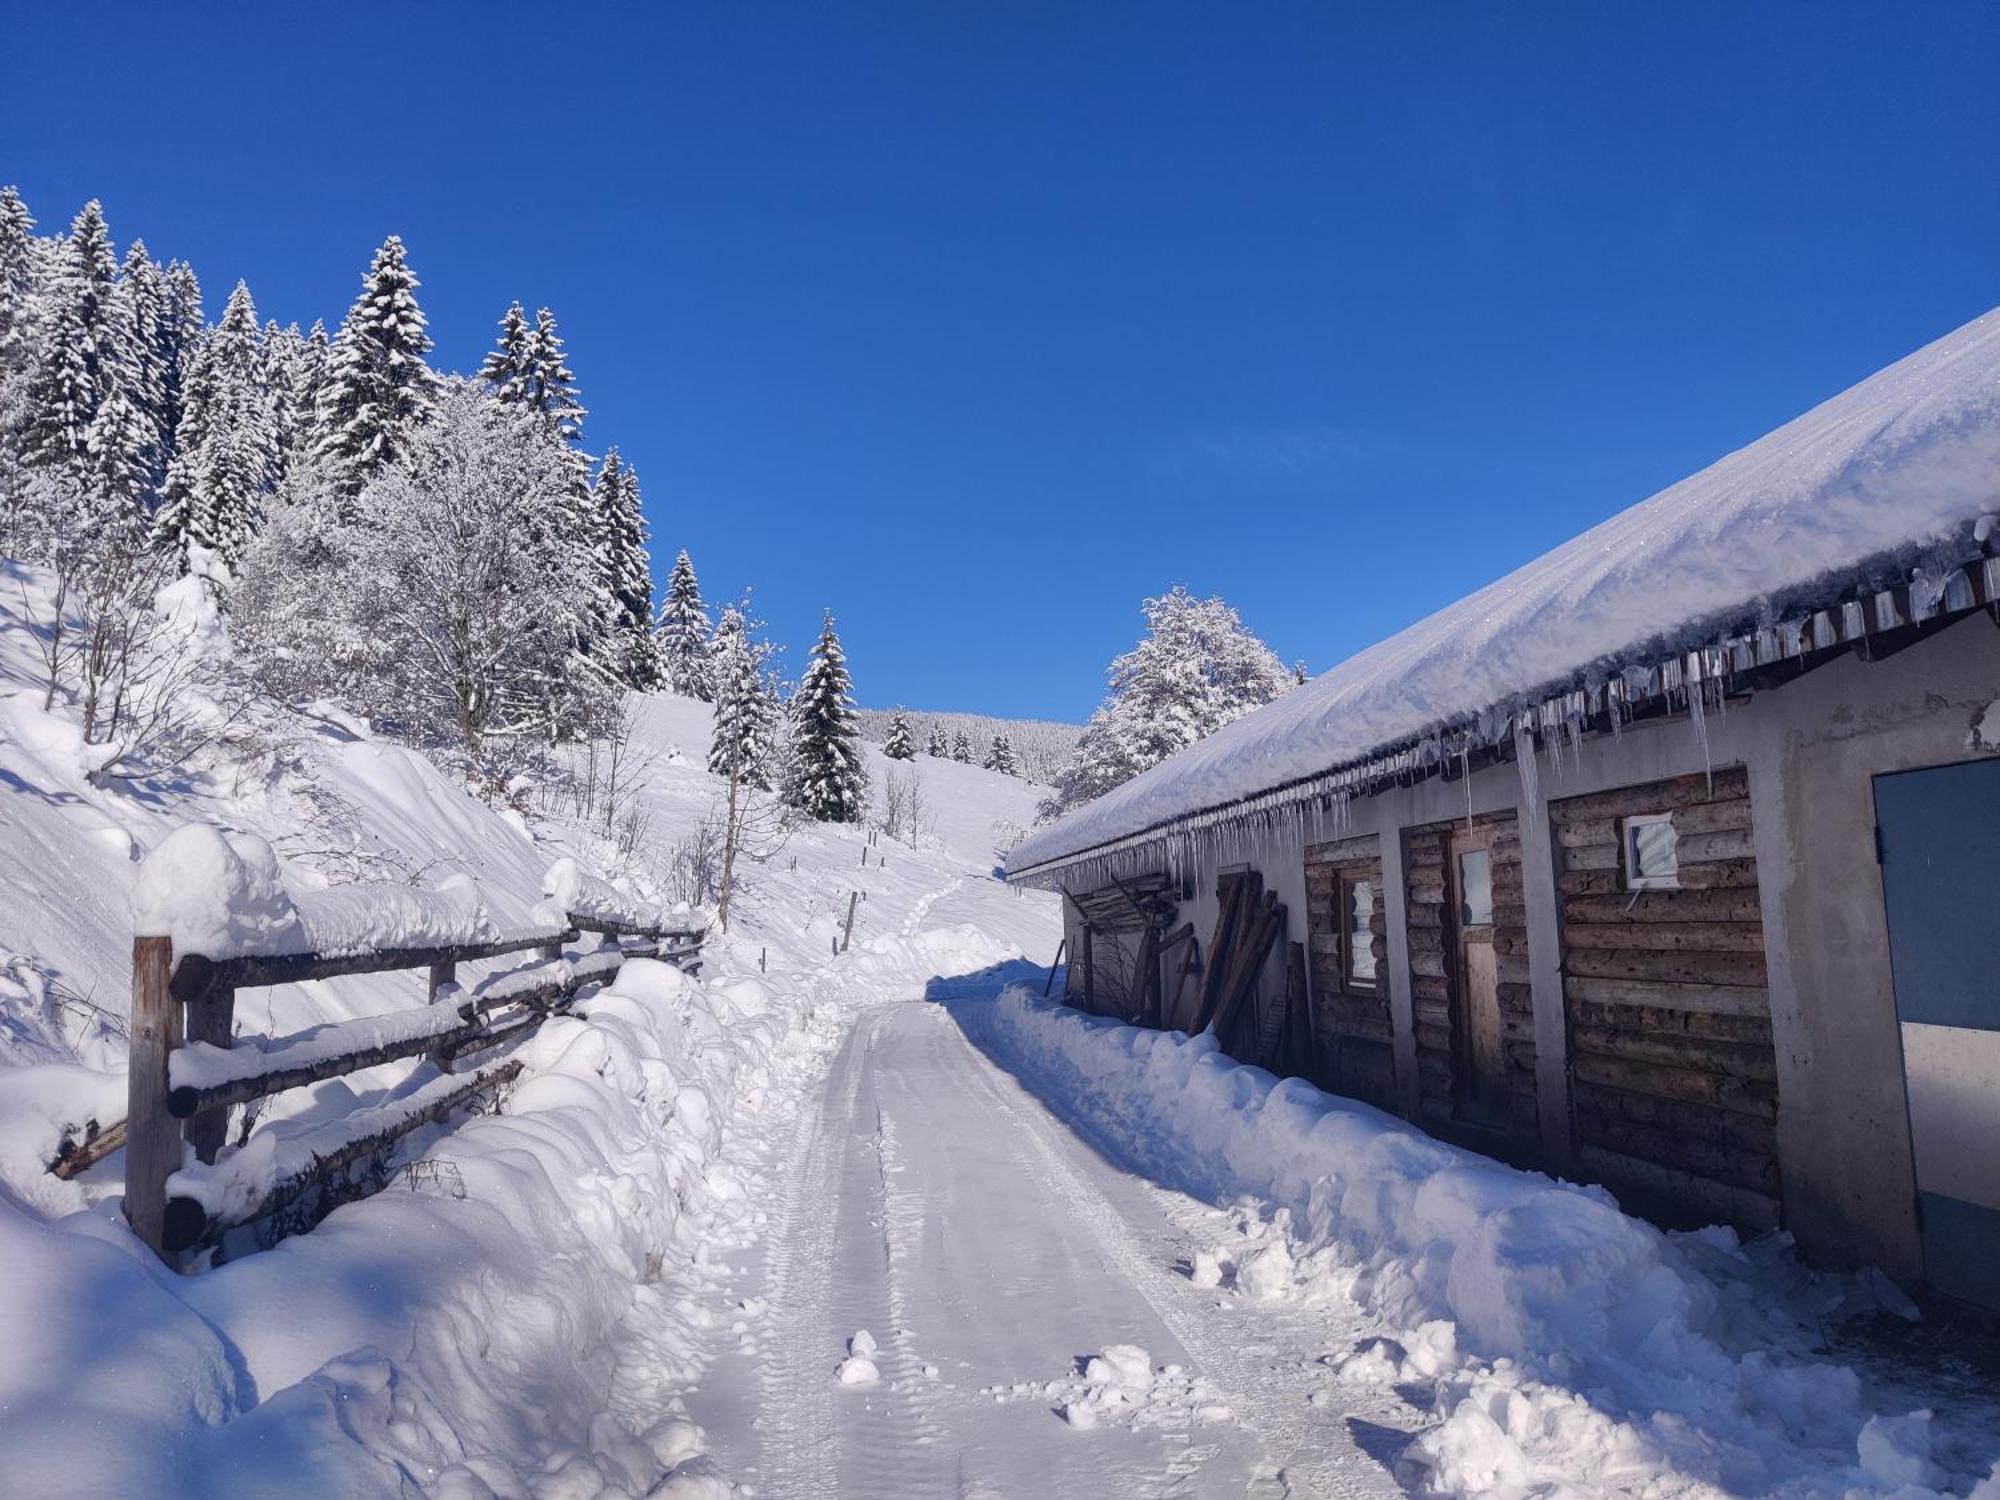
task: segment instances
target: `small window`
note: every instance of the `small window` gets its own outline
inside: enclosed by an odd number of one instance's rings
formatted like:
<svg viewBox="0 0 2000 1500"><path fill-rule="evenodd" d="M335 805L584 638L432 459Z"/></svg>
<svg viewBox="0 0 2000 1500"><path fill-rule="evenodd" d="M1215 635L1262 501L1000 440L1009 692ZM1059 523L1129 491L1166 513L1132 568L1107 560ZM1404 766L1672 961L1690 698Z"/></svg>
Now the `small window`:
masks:
<svg viewBox="0 0 2000 1500"><path fill-rule="evenodd" d="M1623 820L1622 831L1627 889L1637 890L1678 888L1677 834L1670 813L1631 816Z"/></svg>
<svg viewBox="0 0 2000 1500"><path fill-rule="evenodd" d="M1493 907L1490 852L1482 849L1464 851L1459 855L1458 864L1461 905L1460 921L1462 926L1485 926L1493 923Z"/></svg>
<svg viewBox="0 0 2000 1500"><path fill-rule="evenodd" d="M1373 921L1375 906L1375 892L1371 879L1349 879L1342 880L1342 898L1345 923L1344 986L1351 990L1372 991L1377 987L1377 963L1374 953Z"/></svg>

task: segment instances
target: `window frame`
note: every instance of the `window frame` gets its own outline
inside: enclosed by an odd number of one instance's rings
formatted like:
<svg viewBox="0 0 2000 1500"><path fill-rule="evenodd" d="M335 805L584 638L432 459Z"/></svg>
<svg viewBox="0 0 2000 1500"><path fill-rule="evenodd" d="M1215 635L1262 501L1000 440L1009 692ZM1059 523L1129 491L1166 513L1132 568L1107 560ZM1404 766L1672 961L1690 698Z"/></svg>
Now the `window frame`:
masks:
<svg viewBox="0 0 2000 1500"><path fill-rule="evenodd" d="M1620 858L1624 887L1627 891L1677 890L1682 888L1679 878L1678 831L1673 825L1673 814L1669 812L1627 814L1619 819ZM1636 833L1640 828L1665 825L1673 835L1673 871L1666 875L1640 875L1637 870L1637 850Z"/></svg>
<svg viewBox="0 0 2000 1500"><path fill-rule="evenodd" d="M1334 908L1337 919L1341 989L1341 993L1374 997L1384 992L1380 960L1375 960L1375 974L1363 980L1355 974L1355 930L1352 922L1353 892L1356 886L1367 885L1370 891L1370 938L1372 947L1372 920L1381 907L1381 879L1378 871L1371 869L1338 870L1335 877Z"/></svg>

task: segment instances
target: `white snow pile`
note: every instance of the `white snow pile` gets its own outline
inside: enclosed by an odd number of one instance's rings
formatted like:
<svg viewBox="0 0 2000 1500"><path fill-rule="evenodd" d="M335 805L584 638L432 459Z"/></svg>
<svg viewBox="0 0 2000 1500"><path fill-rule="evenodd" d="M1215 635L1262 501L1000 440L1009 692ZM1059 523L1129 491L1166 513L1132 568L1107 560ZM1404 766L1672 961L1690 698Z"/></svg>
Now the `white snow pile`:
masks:
<svg viewBox="0 0 2000 1500"><path fill-rule="evenodd" d="M1965 1431L1933 1423L1928 1412L1872 1411L1855 1370L1813 1356L1814 1337L1791 1313L1800 1274L1722 1229L1675 1237L1619 1212L1608 1193L1520 1171L1436 1141L1382 1112L1232 1061L1212 1041L1099 1021L1015 986L991 1002L952 1005L970 1035L1138 1170L1219 1203L1250 1195L1268 1205L1271 1231L1228 1256L1195 1257L1196 1279L1261 1297L1351 1297L1403 1336L1356 1352L1343 1380L1434 1382L1439 1421L1411 1449L1412 1477L1431 1493L1509 1497L1621 1492L1638 1483L1646 1494L1926 1497L1970 1492L2000 1500L2000 1413Z"/></svg>
<svg viewBox="0 0 2000 1500"><path fill-rule="evenodd" d="M1670 649L1675 636L1893 554L1918 562L1927 550L1969 543L1974 526L1991 510L2000 463L2000 310L1996 308L1745 447L1217 732L1021 842L1007 858L1015 872L1136 834L1186 815L1267 791L1427 734L1454 717L1528 705L1518 700L1652 646Z"/></svg>
<svg viewBox="0 0 2000 1500"><path fill-rule="evenodd" d="M999 1405L1024 1400L1053 1406L1071 1428L1078 1430L1117 1426L1156 1431L1183 1430L1195 1424L1229 1422L1234 1415L1215 1386L1175 1362L1155 1367L1147 1350L1133 1344L1114 1344L1079 1362L1081 1368L1066 1379L1022 1382L984 1387L981 1392Z"/></svg>
<svg viewBox="0 0 2000 1500"><path fill-rule="evenodd" d="M843 1385L873 1384L879 1381L880 1371L873 1358L878 1351L878 1343L867 1329L856 1331L848 1341L848 1354L836 1369L837 1382Z"/></svg>
<svg viewBox="0 0 2000 1500"><path fill-rule="evenodd" d="M707 988L661 962L633 959L613 987L549 1022L518 1054L527 1067L504 1109L431 1136L422 1174L335 1212L310 1233L195 1276L172 1275L129 1239L112 1199L54 1224L0 1212L0 1257L10 1269L0 1296L0 1439L10 1490L24 1494L249 1495L293 1493L306 1472L315 1494L600 1495L727 1493L679 1400L711 1314L656 1274L662 1265L699 1266L726 1220L751 1211L717 1154L731 1112L754 1104L779 1073L804 1068L806 1006L749 978Z"/></svg>
<svg viewBox="0 0 2000 1500"><path fill-rule="evenodd" d="M584 921L603 921L641 928L652 928L670 924L680 930L691 930L702 922L683 901L669 911L641 899L631 890L629 881L609 881L584 869L575 858L565 857L553 862L544 880L543 892L560 912Z"/></svg>
<svg viewBox="0 0 2000 1500"><path fill-rule="evenodd" d="M502 935L476 885L465 875L450 876L432 891L395 883L358 884L294 894L287 889L276 854L265 840L253 834L228 834L207 825L189 824L172 831L144 858L132 889L131 908L135 935L170 937L176 955L200 954L215 959L312 953L333 956L369 951L471 944L496 940ZM506 932L506 937L551 936L563 930L562 924L544 922Z"/></svg>

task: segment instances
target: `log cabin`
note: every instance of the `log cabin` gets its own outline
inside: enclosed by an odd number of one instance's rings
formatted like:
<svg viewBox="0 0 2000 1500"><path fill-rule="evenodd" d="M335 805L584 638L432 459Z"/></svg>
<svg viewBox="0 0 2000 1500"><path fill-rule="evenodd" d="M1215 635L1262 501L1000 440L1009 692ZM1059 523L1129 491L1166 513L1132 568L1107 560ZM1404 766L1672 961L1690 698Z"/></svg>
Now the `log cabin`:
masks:
<svg viewBox="0 0 2000 1500"><path fill-rule="evenodd" d="M1972 1305L2000 1309L2000 394L1999 309L1028 836L1008 858L1009 880L1065 893L1071 1003L1134 1023L1213 1033L1230 1054L1404 1117L1434 1135L1522 1166L1599 1184L1661 1224L1789 1231L1817 1264L1879 1268Z"/></svg>

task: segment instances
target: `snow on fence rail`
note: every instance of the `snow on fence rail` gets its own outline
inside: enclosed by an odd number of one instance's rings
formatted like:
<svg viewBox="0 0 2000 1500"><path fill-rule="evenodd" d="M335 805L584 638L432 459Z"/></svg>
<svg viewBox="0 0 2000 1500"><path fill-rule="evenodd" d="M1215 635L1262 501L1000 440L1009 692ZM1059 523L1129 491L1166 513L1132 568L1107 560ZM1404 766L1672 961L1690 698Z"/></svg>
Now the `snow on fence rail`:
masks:
<svg viewBox="0 0 2000 1500"><path fill-rule="evenodd" d="M705 929L694 913L650 908L565 858L548 872L545 901L523 920L497 923L471 881L456 876L435 892L390 885L359 885L295 896L284 888L272 851L260 841L194 825L173 833L142 865L134 895L133 995L127 1117L55 1165L68 1176L122 1143L126 1150L125 1213L136 1234L172 1265L188 1250L219 1247L230 1230L273 1218L427 1123L434 1123L514 1078L520 1063L491 1057L462 1072L457 1063L528 1034L585 990L611 981L627 956L655 957L698 973ZM238 989L420 967L428 973L430 1004L236 1045L232 1034ZM256 1132L220 1161L231 1106L417 1055L428 1058L436 1073L395 1096L299 1133ZM536 959L461 985L458 965L531 952ZM565 956L586 931L600 938L598 950Z"/></svg>

